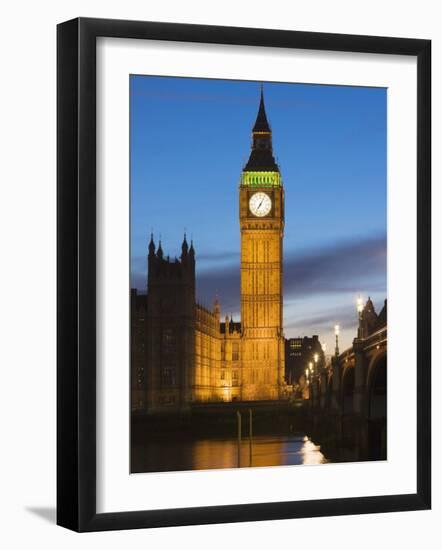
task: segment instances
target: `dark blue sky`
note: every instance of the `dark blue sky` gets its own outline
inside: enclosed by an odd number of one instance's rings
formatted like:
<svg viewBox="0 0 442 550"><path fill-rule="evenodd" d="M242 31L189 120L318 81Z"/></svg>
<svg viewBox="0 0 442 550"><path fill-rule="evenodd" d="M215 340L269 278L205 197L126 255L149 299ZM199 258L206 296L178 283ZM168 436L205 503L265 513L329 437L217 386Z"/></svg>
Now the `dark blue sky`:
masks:
<svg viewBox="0 0 442 550"><path fill-rule="evenodd" d="M370 295L379 310L386 294L386 89L376 88L264 83L264 91L267 114L272 127L274 152L280 166L284 184L286 220L284 244L284 320L286 337L319 334L331 350L333 343L333 325L338 321L342 326L342 346L350 345L356 328L355 299L357 294ZM257 114L260 83L252 82L136 76L130 78L131 129L131 285L145 291L147 243L152 229L157 242L160 234L164 251L172 257L179 255L184 229L193 237L197 261L197 295L200 302L210 305L217 290L220 297L223 315L231 312L239 320L239 259L238 184L241 171L250 151L251 130Z"/></svg>

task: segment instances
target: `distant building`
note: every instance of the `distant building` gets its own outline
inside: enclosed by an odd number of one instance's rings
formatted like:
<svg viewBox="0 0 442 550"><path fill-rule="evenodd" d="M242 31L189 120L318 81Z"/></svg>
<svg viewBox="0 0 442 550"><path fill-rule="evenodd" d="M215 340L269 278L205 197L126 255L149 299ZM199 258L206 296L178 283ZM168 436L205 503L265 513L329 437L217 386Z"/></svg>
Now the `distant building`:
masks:
<svg viewBox="0 0 442 550"><path fill-rule="evenodd" d="M287 384L292 385L299 384L301 377L305 376L305 371L310 362L314 363L314 355L318 353L318 368L324 366L325 362L325 356L321 344L317 335L300 337L285 339L285 377Z"/></svg>

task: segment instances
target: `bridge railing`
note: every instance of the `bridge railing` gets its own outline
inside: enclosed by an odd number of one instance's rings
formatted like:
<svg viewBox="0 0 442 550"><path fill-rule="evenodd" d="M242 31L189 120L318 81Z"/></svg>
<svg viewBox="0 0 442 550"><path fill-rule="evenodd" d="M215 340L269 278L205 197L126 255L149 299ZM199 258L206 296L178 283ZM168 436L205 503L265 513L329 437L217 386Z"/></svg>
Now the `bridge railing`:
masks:
<svg viewBox="0 0 442 550"><path fill-rule="evenodd" d="M378 345L387 341L387 326L385 326L361 340L363 344L363 349L368 349L374 345ZM353 344L351 347L342 352L339 356L339 362L345 361L354 355Z"/></svg>
<svg viewBox="0 0 442 550"><path fill-rule="evenodd" d="M375 345L378 345L387 341L387 326L385 326L367 337L364 341L364 349L367 349Z"/></svg>

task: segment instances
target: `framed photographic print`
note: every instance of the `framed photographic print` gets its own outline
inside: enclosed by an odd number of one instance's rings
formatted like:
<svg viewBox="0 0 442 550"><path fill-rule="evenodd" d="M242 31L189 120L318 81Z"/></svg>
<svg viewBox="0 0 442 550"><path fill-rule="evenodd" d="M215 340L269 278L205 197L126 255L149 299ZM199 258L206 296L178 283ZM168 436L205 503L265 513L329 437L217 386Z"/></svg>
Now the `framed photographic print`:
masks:
<svg viewBox="0 0 442 550"><path fill-rule="evenodd" d="M80 18L58 25L58 524L77 531L90 531L426 509L430 508L430 113L430 42L426 40Z"/></svg>

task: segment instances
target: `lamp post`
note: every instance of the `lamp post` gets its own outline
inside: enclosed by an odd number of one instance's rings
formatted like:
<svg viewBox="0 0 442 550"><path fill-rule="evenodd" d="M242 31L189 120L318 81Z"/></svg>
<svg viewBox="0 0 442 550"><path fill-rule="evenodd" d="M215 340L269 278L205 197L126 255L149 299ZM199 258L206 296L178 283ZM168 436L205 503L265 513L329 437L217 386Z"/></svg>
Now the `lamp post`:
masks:
<svg viewBox="0 0 442 550"><path fill-rule="evenodd" d="M320 401L319 379L318 364L319 354L315 352L313 356L314 362L314 363L315 383L315 389L317 392L317 396L318 404Z"/></svg>
<svg viewBox="0 0 442 550"><path fill-rule="evenodd" d="M359 339L363 338L363 330L362 323L363 317L362 319L363 307L363 299L360 294L357 299L356 305L358 314L358 337Z"/></svg>
<svg viewBox="0 0 442 550"><path fill-rule="evenodd" d="M339 355L339 344L338 339L340 331L340 327L339 324L336 324L334 328L335 332L336 343L335 348L335 356L338 357Z"/></svg>
<svg viewBox="0 0 442 550"><path fill-rule="evenodd" d="M308 364L310 373L310 387L309 391L311 395L313 405L315 404L316 394L315 396L316 389L314 375L314 365L312 361L311 360Z"/></svg>
<svg viewBox="0 0 442 550"><path fill-rule="evenodd" d="M305 370L306 382L306 386L308 390L308 399L312 398L311 397L310 393L309 378L309 370L307 367Z"/></svg>

